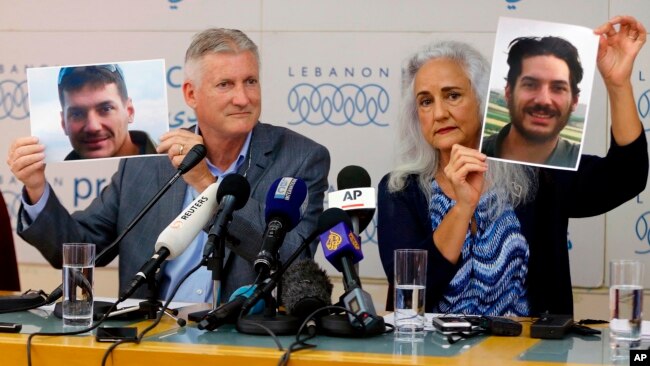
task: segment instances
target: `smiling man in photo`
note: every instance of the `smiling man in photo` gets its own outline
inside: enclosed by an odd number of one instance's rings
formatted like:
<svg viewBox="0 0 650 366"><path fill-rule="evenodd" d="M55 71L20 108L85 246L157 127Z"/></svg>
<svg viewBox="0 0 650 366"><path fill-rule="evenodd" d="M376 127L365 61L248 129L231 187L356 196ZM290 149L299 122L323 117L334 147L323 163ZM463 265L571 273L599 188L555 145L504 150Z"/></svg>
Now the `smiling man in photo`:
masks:
<svg viewBox="0 0 650 366"><path fill-rule="evenodd" d="M507 60L509 68L505 93L511 123L505 125L499 132L484 139L482 150L488 156L511 160L564 167L575 167L580 151L580 145L562 138L559 133L566 127L573 112L578 104L580 90L578 85L584 76L577 49L569 42L559 37L549 36L545 37L521 37L511 41Z"/></svg>
<svg viewBox="0 0 650 366"><path fill-rule="evenodd" d="M71 160L114 157L156 153L155 146L146 133L142 131L128 131L128 125L134 121L135 109L132 101L128 94L122 70L117 64L97 65L73 67L64 67L59 72L58 83L59 97L62 109L61 114L61 125L71 144L73 149L64 159Z"/></svg>

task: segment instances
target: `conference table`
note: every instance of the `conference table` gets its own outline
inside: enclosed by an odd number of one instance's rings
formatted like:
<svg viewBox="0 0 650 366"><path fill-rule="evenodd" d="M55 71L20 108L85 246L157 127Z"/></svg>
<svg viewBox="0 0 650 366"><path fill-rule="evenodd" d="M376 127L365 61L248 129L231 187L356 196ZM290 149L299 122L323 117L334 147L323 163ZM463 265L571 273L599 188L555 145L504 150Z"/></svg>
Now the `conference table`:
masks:
<svg viewBox="0 0 650 366"><path fill-rule="evenodd" d="M315 348L299 351L291 354L289 365L335 366L340 365L526 365L629 365L629 350L624 348L611 348L607 326L601 328L603 334L596 336L570 335L558 340L542 340L529 337L530 321L522 320L524 331L519 337L506 337L481 335L450 344L445 336L435 332L427 332L421 337L404 336L392 333L366 338L343 338L320 335L309 341ZM239 334L232 325L226 325L214 331L199 330L194 322L180 328L171 318L166 317L139 344L125 343L114 349L106 365L241 365L276 365L283 353L270 336ZM31 354L33 366L58 365L99 365L110 343L95 342L94 332L82 335L70 336L37 336L33 338ZM27 365L26 341L31 332L63 332L62 322L50 310L37 309L0 315L0 322L14 322L23 324L19 334L0 333L0 365ZM140 332L152 322L148 320L131 321L108 321L107 326L136 326ZM286 349L295 340L295 336L278 336L281 346ZM192 310L182 309L181 316ZM640 347L646 349L648 345L643 342Z"/></svg>

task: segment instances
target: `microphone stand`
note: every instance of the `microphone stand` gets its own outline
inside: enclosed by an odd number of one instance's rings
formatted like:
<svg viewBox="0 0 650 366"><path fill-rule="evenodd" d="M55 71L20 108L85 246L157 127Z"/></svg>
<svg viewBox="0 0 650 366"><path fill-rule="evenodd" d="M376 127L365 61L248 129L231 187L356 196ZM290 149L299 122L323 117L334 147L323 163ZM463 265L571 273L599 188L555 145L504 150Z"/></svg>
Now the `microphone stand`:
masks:
<svg viewBox="0 0 650 366"><path fill-rule="evenodd" d="M188 314L188 320L199 323L210 311L217 309L221 304L221 299L222 283L225 254L225 239L227 235L227 228L223 235L221 235L215 245L212 246L212 251L207 253L212 255L204 261L208 270L212 271L213 287L212 309L204 310L198 311Z"/></svg>
<svg viewBox="0 0 650 366"><path fill-rule="evenodd" d="M118 317L125 314L135 313L137 317L143 316L146 319L156 319L158 312L163 309L163 304L158 298L158 284L155 276L149 276L147 279L147 294L146 299L133 306L121 309L111 312L108 318ZM185 322L177 317L178 313L177 309L165 309L164 314L175 320L180 326L184 326Z"/></svg>
<svg viewBox="0 0 650 366"><path fill-rule="evenodd" d="M293 252L284 265L280 266L280 268L265 280L256 281L257 288L251 296L247 298L238 297L242 300L234 305L232 301L223 305L224 306L231 304L233 307L227 310L221 309L225 311L230 311L236 310L240 316L236 321L241 321L241 314L247 312L255 306L260 299L265 299L265 312L271 317L275 314L277 307L275 300L270 294L279 282L280 277L286 270L309 245L309 244L315 240L318 234L319 230L314 230L301 244L297 250ZM220 309L216 309L206 314L199 322L199 329L205 329L212 330L224 324L225 318L223 312L219 315L213 313ZM246 333L258 334L259 329L258 322L249 319L242 321L242 326L247 328L239 331Z"/></svg>
<svg viewBox="0 0 650 366"><path fill-rule="evenodd" d="M221 305L221 295L223 271L225 255L225 235L220 238L218 244L214 248L212 258L208 259L206 265L208 269L212 271L213 283L213 305L212 309L216 309L217 307Z"/></svg>
<svg viewBox="0 0 650 366"><path fill-rule="evenodd" d="M261 324L268 327L277 334L295 334L300 326L300 319L282 314L281 320L270 320L273 319L278 319L276 312L277 308L277 304L270 293L280 282L280 278L286 270L297 258L318 236L319 230L314 230L291 255L283 265L279 265L278 270L271 274L267 281L260 281L258 288L249 300L255 298L260 287L262 289L266 307L265 312L276 314L276 317L269 316L267 317L257 315L247 315L239 318L235 326L239 332L247 334L258 334L267 335L266 331L258 325ZM249 309L252 308L261 297L251 303ZM295 320L295 324L290 323ZM289 331L289 333L284 332Z"/></svg>
<svg viewBox="0 0 650 366"><path fill-rule="evenodd" d="M275 282L277 290L277 301L270 292L264 293L265 309L263 314L253 314L240 317L236 323L236 327L239 332L247 334L262 335L268 335L266 328L279 335L287 335L296 334L300 326L300 319L293 316L278 312L278 306L281 302L281 281L279 281L280 276L284 271L277 270L271 276L267 276L267 280ZM280 266L280 260L275 261ZM299 254L303 247L297 251ZM283 267L282 268L288 267L288 265Z"/></svg>
<svg viewBox="0 0 650 366"><path fill-rule="evenodd" d="M327 335L341 337L361 337L372 336L382 334L385 330L385 323L382 317L374 315L374 320L369 322L364 322L365 326L365 332L363 327L355 326L351 323L349 315L345 313L341 314L331 314L321 317L321 325L324 331ZM369 317L367 310L371 313L375 313L371 296L362 289L360 278L358 275L358 263L353 265L350 261L342 260L344 294L340 296L338 306L348 308L345 304L351 302L355 303L356 307L364 310L363 316ZM360 237L357 233L359 229L359 222L358 218L353 216L351 219L354 233L360 241Z"/></svg>

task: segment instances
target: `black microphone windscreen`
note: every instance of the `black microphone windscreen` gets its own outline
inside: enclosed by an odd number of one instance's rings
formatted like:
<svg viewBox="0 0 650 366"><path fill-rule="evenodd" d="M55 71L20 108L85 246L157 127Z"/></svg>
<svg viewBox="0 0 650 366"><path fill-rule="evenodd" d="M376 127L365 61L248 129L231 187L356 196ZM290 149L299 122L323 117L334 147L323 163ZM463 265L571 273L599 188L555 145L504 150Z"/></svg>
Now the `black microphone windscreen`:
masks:
<svg viewBox="0 0 650 366"><path fill-rule="evenodd" d="M183 174L190 170L198 164L207 154L207 150L203 144L197 144L192 147L183 160L177 169Z"/></svg>
<svg viewBox="0 0 650 366"><path fill-rule="evenodd" d="M340 171L337 177L337 189L342 190L354 188L371 187L371 179L367 171L363 168L359 166L351 165L347 166Z"/></svg>
<svg viewBox="0 0 650 366"><path fill-rule="evenodd" d="M331 305L331 299L333 286L327 274L312 259L303 259L295 263L289 267L282 277L282 300L288 314L304 320L308 315L322 307Z"/></svg>
<svg viewBox="0 0 650 366"><path fill-rule="evenodd" d="M238 174L229 174L224 177L222 182L221 182L217 191L217 201L221 202L222 198L227 195L231 195L235 197L235 210L241 209L245 205L249 198L250 194L250 185L246 179L246 178Z"/></svg>
<svg viewBox="0 0 650 366"><path fill-rule="evenodd" d="M334 226L340 223L340 222L344 222L348 227L352 227L351 217L343 210L337 207L333 207L324 211L320 216L318 220L317 227L317 232L322 233L326 232Z"/></svg>

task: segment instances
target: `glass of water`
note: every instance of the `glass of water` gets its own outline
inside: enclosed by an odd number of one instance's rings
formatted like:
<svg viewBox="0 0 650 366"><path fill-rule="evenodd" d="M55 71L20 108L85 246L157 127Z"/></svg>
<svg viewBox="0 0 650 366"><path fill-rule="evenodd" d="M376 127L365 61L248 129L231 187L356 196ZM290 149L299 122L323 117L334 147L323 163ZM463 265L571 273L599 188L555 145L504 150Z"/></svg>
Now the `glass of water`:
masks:
<svg viewBox="0 0 650 366"><path fill-rule="evenodd" d="M394 251L394 298L395 322L396 332L403 333L423 332L426 320L425 315L425 296L427 261L427 251L420 249L398 249Z"/></svg>
<svg viewBox="0 0 650 366"><path fill-rule="evenodd" d="M641 332L643 301L643 264L635 260L612 260L610 264L610 337L616 341L639 341L641 338Z"/></svg>
<svg viewBox="0 0 650 366"><path fill-rule="evenodd" d="M63 293L62 314L64 326L87 327L92 324L93 310L93 281L95 258L95 244L85 243L63 243Z"/></svg>

